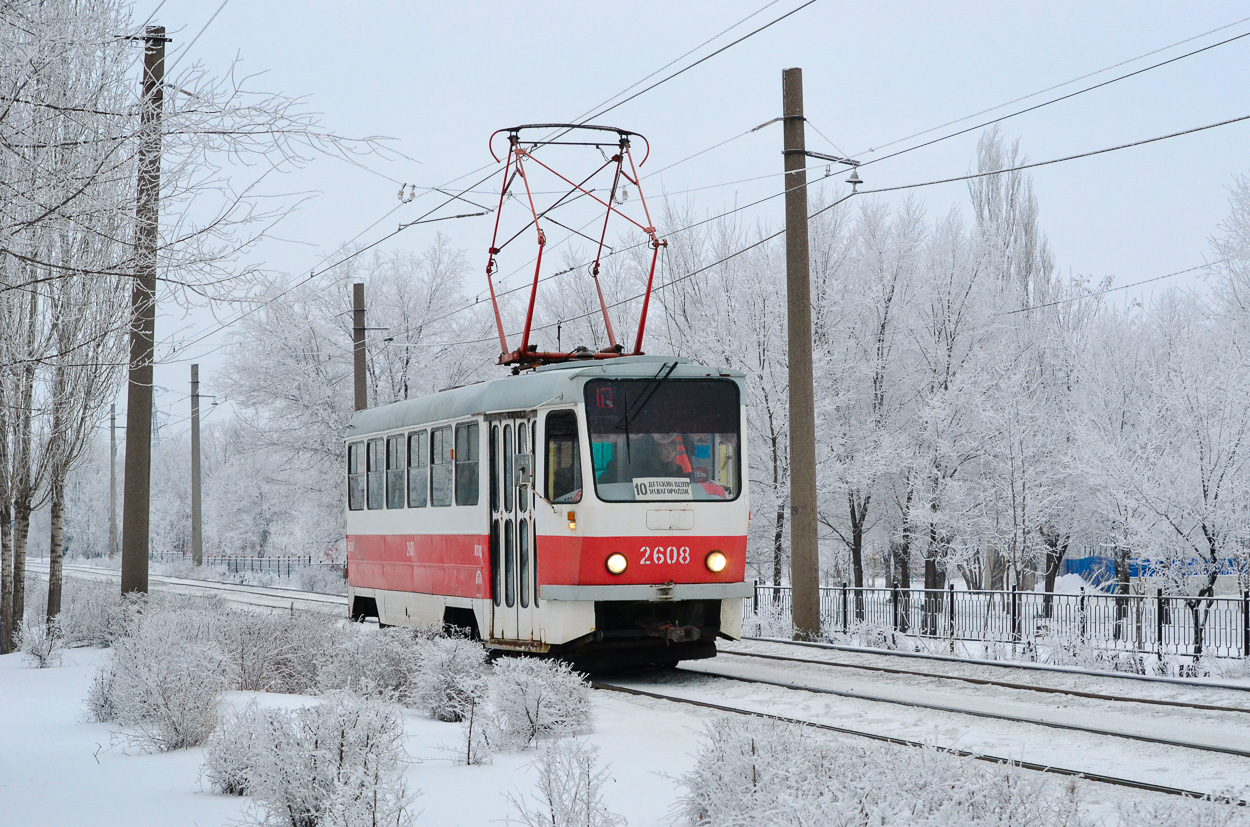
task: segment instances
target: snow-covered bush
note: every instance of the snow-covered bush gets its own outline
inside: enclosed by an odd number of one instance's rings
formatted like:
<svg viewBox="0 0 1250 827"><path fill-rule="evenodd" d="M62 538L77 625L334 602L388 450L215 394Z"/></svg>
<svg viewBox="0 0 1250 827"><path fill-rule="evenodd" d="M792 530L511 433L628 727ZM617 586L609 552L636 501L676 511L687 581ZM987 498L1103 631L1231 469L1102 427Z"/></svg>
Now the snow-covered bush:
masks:
<svg viewBox="0 0 1250 827"><path fill-rule="evenodd" d="M470 696L461 709L461 726L462 742L456 753L457 761L462 760L466 767L490 763L493 753L493 747L491 742L493 722L490 710L481 698Z"/></svg>
<svg viewBox="0 0 1250 827"><path fill-rule="evenodd" d="M757 610L745 619L743 625L743 635L750 637L775 637L790 639L793 634L793 625L790 610L786 607L765 598L758 603Z"/></svg>
<svg viewBox="0 0 1250 827"><path fill-rule="evenodd" d="M205 760L203 771L215 793L241 796L249 794L249 775L257 763L259 754L264 744L263 737L268 725L264 713L254 704L250 704L241 711L230 710L226 714L205 744Z"/></svg>
<svg viewBox="0 0 1250 827"><path fill-rule="evenodd" d="M65 580L60 623L68 646L108 647L119 638L131 632L137 615L146 601L146 595L136 593L120 595L116 584L68 576Z"/></svg>
<svg viewBox="0 0 1250 827"><path fill-rule="evenodd" d="M504 749L525 748L540 737L578 733L588 730L592 722L592 711L589 686L582 675L573 671L569 665L560 661L531 658L506 658L496 661L490 695L490 703L495 717L493 743Z"/></svg>
<svg viewBox="0 0 1250 827"><path fill-rule="evenodd" d="M64 647L64 639L57 618L49 622L37 622L23 621L18 628L18 646L27 661L38 668L46 668L60 664Z"/></svg>
<svg viewBox="0 0 1250 827"><path fill-rule="evenodd" d="M342 624L338 616L311 612L283 615L285 621L281 632L285 644L279 653L279 658L271 667L274 674L273 691L297 694L314 694L320 683L320 665L325 653L335 649L359 630L349 625Z"/></svg>
<svg viewBox="0 0 1250 827"><path fill-rule="evenodd" d="M446 722L459 721L463 718L469 705L480 701L485 691L485 675L486 649L481 643L461 637L437 637L420 642L420 656L416 670L413 703L435 719Z"/></svg>
<svg viewBox="0 0 1250 827"><path fill-rule="evenodd" d="M313 566L304 566L296 569L292 577L296 584L294 587L300 590L325 594L347 594L347 584L341 567Z"/></svg>
<svg viewBox="0 0 1250 827"><path fill-rule="evenodd" d="M233 720L210 742L205 769L216 791L241 792L254 798L260 811L252 814L258 823L274 827L408 825L414 818L408 808L412 799L403 786L405 751L402 744L403 724L395 709L385 703L338 694L322 704L295 710L248 710Z"/></svg>
<svg viewBox="0 0 1250 827"><path fill-rule="evenodd" d="M529 827L614 827L625 824L624 818L608 810L602 799L603 786L612 779L608 767L598 767L598 748L570 738L552 741L545 746L536 762L539 776L530 802L522 795L506 794L522 823Z"/></svg>
<svg viewBox="0 0 1250 827"><path fill-rule="evenodd" d="M1160 801L1152 800L1122 803L1119 808L1120 824L1136 827L1172 827L1179 824L1188 827L1245 827L1250 824L1250 815L1243 808L1228 802L1245 799L1245 790L1240 793L1230 793L1219 801L1208 799L1197 801L1190 799Z"/></svg>
<svg viewBox="0 0 1250 827"><path fill-rule="evenodd" d="M216 635L221 653L229 661L235 680L233 688L245 691L266 691L305 694L314 692L319 682L319 664L328 652L333 652L348 635L339 629L336 616L308 613L292 613L272 614L235 610L230 610L219 615L215 621Z"/></svg>
<svg viewBox="0 0 1250 827"><path fill-rule="evenodd" d="M762 824L965 825L969 827L1006 827L1025 824L1043 827L1073 827L1089 824L1079 813L1075 786L1061 786L1036 774L979 763L933 750L855 745L800 726L763 719L722 718L709 725L693 770L680 780L687 791L676 807L688 821L727 827Z"/></svg>
<svg viewBox="0 0 1250 827"><path fill-rule="evenodd" d="M230 666L208 638L194 633L201 631L204 618L195 613L150 608L140 616L133 635L115 640L111 660L98 672L86 703L94 719L119 723L124 728L125 736L143 748L165 751L203 744L217 724L217 706L220 693L231 684Z"/></svg>
<svg viewBox="0 0 1250 827"><path fill-rule="evenodd" d="M318 687L321 692L348 691L362 696L398 702L406 705L412 702L421 649L419 642L426 637L424 633L410 629L392 628L377 630L356 627L354 632L323 653L318 660Z"/></svg>

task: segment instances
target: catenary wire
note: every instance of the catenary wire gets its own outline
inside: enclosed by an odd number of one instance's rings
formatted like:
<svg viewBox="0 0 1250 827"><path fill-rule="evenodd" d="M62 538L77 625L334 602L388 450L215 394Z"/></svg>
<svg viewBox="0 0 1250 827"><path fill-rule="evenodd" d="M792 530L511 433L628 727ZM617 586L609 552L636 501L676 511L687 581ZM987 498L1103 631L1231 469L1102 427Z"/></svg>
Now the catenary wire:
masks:
<svg viewBox="0 0 1250 827"><path fill-rule="evenodd" d="M928 181L853 192L815 211L808 216L810 220L858 195L867 195L921 188L976 179L1057 164L1101 155L1171 139L1249 120L1250 114L1150 138L1048 160L1022 164L990 172L981 172ZM784 227L712 263L656 286L652 292L661 290L691 278L765 244L785 233ZM541 325L531 328L531 333L597 315L600 310L593 310L558 322ZM644 297L642 292L608 305L609 310ZM474 344L493 341L493 337L453 343L439 343L439 347L456 344ZM474 306L469 305L452 312L462 312ZM1146 281L1156 280L1181 274L1177 273ZM795 188L811 184L798 184ZM422 323L439 320L434 319Z"/></svg>
<svg viewBox="0 0 1250 827"><path fill-rule="evenodd" d="M1014 310L1002 312L996 315L1012 315L1061 305L1090 298L1101 296L1109 293L1127 289L1215 267L1226 262L1226 258L1214 261L1131 283L1088 292L1083 294Z"/></svg>

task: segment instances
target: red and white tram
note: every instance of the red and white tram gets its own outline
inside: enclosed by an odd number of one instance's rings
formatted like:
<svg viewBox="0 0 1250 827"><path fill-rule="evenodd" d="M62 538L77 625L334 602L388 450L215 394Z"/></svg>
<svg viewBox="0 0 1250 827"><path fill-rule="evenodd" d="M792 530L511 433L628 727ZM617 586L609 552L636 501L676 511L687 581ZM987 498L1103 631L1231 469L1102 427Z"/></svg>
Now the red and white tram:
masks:
<svg viewBox="0 0 1250 827"><path fill-rule="evenodd" d="M748 517L743 375L670 357L628 356L605 360L576 360L355 413L347 437L347 547L350 614L355 618L376 617L383 624L414 626L447 623L467 628L493 648L557 654L582 665L672 662L715 655L715 638L740 638L744 599L752 590L744 580Z"/></svg>

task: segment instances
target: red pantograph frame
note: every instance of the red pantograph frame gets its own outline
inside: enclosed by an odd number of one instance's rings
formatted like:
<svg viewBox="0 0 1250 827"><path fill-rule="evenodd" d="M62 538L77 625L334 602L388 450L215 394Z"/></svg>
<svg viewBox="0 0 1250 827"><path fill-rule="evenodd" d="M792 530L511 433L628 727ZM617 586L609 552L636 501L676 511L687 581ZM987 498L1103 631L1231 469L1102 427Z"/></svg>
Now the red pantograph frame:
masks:
<svg viewBox="0 0 1250 827"><path fill-rule="evenodd" d="M522 368L579 358L607 359L627 355L640 355L659 249L667 246L667 241L659 238L652 223L630 147L630 137L638 137L647 147L639 168L649 158L649 143L642 135L614 127L579 124L526 124L495 131L490 140L492 158L506 163L486 272L501 348L498 364ZM591 272L595 285L609 343L608 347L594 353L579 349L568 353L539 351L529 342L546 238L539 221L576 192L590 198L606 209L601 234ZM615 213L647 234L653 253L633 350L627 354L616 338L598 276L610 217ZM532 224L537 231L538 251L520 348L509 350L492 278L498 268L496 256L502 249L499 240L500 220L504 201L512 185L519 178L523 183L532 220L502 246L507 245ZM600 141L562 141L557 139L576 129L617 133L616 153L578 183L569 179L534 156L533 149L550 144L593 147L612 146ZM570 186L570 190L541 212L537 210L525 166L528 160ZM638 190L645 225L616 208L615 198L622 178ZM593 178L612 165L614 169L611 189L606 201L584 186ZM529 129L562 129L556 139L527 142L529 149L522 145L520 131ZM499 159L493 148L494 138L501 133L507 133L509 146L505 159Z"/></svg>

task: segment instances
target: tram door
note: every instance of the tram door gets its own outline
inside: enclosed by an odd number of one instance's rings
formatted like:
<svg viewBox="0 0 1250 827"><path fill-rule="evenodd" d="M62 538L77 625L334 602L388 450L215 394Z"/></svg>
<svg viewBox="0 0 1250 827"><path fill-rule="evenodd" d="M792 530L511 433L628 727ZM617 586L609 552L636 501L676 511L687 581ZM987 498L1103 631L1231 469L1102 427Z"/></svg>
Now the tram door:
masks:
<svg viewBox="0 0 1250 827"><path fill-rule="evenodd" d="M522 416L496 419L491 422L489 451L491 468L490 501L491 512L490 545L493 611L492 637L496 639L529 641L533 639L536 631L534 534L531 487L518 485L525 480L526 468L532 476L534 418Z"/></svg>

